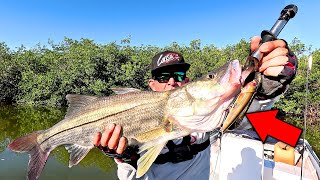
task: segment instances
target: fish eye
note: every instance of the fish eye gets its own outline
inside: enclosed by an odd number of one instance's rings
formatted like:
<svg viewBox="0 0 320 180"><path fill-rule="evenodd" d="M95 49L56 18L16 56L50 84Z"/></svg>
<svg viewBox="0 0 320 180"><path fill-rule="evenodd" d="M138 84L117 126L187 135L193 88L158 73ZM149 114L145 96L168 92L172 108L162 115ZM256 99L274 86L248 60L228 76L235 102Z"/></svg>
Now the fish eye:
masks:
<svg viewBox="0 0 320 180"><path fill-rule="evenodd" d="M214 74L210 74L209 73L208 78L212 79L216 76Z"/></svg>

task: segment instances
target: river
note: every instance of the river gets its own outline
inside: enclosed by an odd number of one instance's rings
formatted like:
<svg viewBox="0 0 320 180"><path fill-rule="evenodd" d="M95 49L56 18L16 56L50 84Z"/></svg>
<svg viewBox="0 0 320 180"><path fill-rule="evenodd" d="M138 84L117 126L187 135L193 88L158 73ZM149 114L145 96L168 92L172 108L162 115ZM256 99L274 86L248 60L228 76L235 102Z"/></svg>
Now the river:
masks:
<svg viewBox="0 0 320 180"><path fill-rule="evenodd" d="M12 106L0 106L0 180L22 180L26 179L26 175L28 160L29 158L27 153L16 153L9 151L6 147L12 140L27 133L38 130L45 129L50 127L59 121L64 117L66 111L63 109L43 107L19 106L18 107ZM99 150L94 149L77 165L70 168L68 166L69 153L62 147L58 147L50 155L45 167L39 179L42 180L82 180L93 179L97 180L101 179L117 179L116 172L116 165L112 158L104 156Z"/></svg>
<svg viewBox="0 0 320 180"><path fill-rule="evenodd" d="M7 145L14 139L25 134L35 131L49 128L62 119L65 115L66 109L62 108L36 107L30 106L0 106L0 180L22 180L26 178L26 174L29 155L25 153L15 153L8 150ZM102 179L117 179L116 172L116 165L113 159L105 156L97 149L91 150L87 156L77 165L70 168L68 167L69 155L63 147L58 147L51 153L44 169L39 179L42 180L82 180L93 179L97 180ZM319 149L317 149L317 155L320 157ZM313 142L319 142L319 140L313 140Z"/></svg>

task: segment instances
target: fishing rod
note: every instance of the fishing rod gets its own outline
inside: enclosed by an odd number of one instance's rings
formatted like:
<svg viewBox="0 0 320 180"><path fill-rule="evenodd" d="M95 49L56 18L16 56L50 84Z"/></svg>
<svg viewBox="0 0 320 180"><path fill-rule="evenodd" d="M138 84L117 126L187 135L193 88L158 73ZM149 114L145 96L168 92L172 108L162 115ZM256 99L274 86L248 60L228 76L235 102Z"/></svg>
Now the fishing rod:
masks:
<svg viewBox="0 0 320 180"><path fill-rule="evenodd" d="M225 117L223 125L221 129L222 133L226 131L234 122L241 122L254 98L257 91L261 85L262 75L259 71L259 69L263 55L259 50L260 46L264 43L270 41L276 40L278 36L287 23L291 19L297 14L298 8L296 5L290 4L285 7L280 13L280 16L270 30L263 30L261 33L261 40L258 47L256 51L252 52L247 58L245 66L244 66L242 75L246 78L244 82L243 88L238 96L232 104L226 117ZM264 173L264 168L262 168L261 170L262 178ZM264 160L262 165L264 166Z"/></svg>
<svg viewBox="0 0 320 180"><path fill-rule="evenodd" d="M306 148L305 139L307 127L306 123L307 119L308 107L308 103L309 85L309 74L311 73L312 63L312 54L310 54L307 60L307 65L306 80L305 89L306 87L305 94L305 101L304 118L304 123L303 140L303 147L301 157L301 162L300 179L302 180L303 176L303 165L304 158L303 156Z"/></svg>
<svg viewBox="0 0 320 180"><path fill-rule="evenodd" d="M212 132L211 136L219 138L221 143L221 138L223 133L235 122L241 122L250 105L254 98L255 94L261 83L261 74L258 69L260 60L262 59L263 55L259 50L259 48L262 44L266 42L275 40L279 34L288 22L291 19L295 16L298 10L297 5L290 4L285 7L281 12L279 17L275 23L269 31L265 30L261 32L261 39L259 46L256 51L252 52L250 56L247 57L246 63L243 69L243 74L246 78L244 83L244 88L242 89L247 89L248 91L241 91L237 98L231 103L231 105L227 111L226 115L223 120L223 124L220 129ZM256 81L258 85L252 85L254 81ZM247 83L251 83L250 86L245 86ZM221 151L221 144L220 145L220 153ZM262 169L262 176L263 174L263 167Z"/></svg>
<svg viewBox="0 0 320 180"><path fill-rule="evenodd" d="M298 10L298 7L295 5L293 4L289 4L291 5L288 5L282 10L278 19L269 31L267 30L263 30L261 33L261 40L259 46L260 48L261 44L262 44L266 42L275 40L278 38L277 37L288 22L291 19L295 16ZM258 50L259 48L257 50L253 52L250 56L247 57L247 63L253 63L255 64L250 64L244 67L254 67L256 72L257 70L258 72L259 63L262 58L263 54Z"/></svg>
<svg viewBox="0 0 320 180"><path fill-rule="evenodd" d="M223 124L221 131L224 132L235 122L240 122L243 118L249 107L254 98L255 94L261 83L261 78L262 74L258 71L263 54L259 51L258 47L257 50L251 53L251 55L247 57L246 63L243 69L242 75L246 78L244 82L244 87L238 96L231 105L228 113L224 119ZM293 18L296 14L299 8L295 5L291 4L285 7L280 13L280 16L270 30L263 30L261 33L261 41L259 47L264 43L270 41L276 40L279 34L285 26L289 20Z"/></svg>
<svg viewBox="0 0 320 180"><path fill-rule="evenodd" d="M269 31L265 30L261 32L261 40L259 46L256 51L254 51L251 55L247 57L247 61L245 62L249 63L249 66L244 66L246 67L253 68L255 69L250 71L254 73L254 76L248 76L244 83L248 82L247 78L254 78L250 81L253 81L254 79L258 80L258 84L256 87L255 92L253 92L251 99L250 98L249 103L245 109L248 109L249 106L253 100L255 94L261 84L261 78L262 74L260 73L259 72L259 68L261 64L261 60L264 54L259 51L259 47L264 43L270 41L276 40L278 38L277 37L288 22L291 19L295 16L299 8L295 5L291 4L289 5L288 5L282 10L278 19L276 22ZM263 177L264 175L264 168L262 168L261 172ZM302 171L303 167L301 167L301 174L300 178L302 178ZM244 114L248 110L245 110Z"/></svg>

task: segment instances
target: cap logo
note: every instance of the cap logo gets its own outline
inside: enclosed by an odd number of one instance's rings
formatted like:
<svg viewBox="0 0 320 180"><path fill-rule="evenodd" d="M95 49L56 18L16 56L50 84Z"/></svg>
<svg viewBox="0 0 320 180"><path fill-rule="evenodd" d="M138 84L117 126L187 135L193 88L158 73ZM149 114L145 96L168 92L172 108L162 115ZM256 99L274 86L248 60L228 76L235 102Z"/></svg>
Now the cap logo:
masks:
<svg viewBox="0 0 320 180"><path fill-rule="evenodd" d="M157 66L160 66L162 64L167 64L173 61L179 61L180 59L180 58L179 54L175 53L170 53L166 54L165 56L162 55L162 53L157 62Z"/></svg>

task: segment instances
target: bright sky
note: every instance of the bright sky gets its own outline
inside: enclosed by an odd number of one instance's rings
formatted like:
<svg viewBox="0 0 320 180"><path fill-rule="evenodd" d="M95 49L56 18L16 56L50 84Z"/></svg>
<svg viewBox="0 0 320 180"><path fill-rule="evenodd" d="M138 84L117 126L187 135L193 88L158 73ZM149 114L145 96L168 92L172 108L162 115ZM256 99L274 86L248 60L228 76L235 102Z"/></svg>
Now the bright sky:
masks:
<svg viewBox="0 0 320 180"><path fill-rule="evenodd" d="M162 47L175 42L181 45L187 45L193 40L200 39L203 45L210 44L220 47L236 43L241 39L249 40L253 35L260 35L262 30L269 30L277 20L282 9L289 4L296 4L299 10L296 16L290 20L279 36L290 42L295 36L307 45L311 45L315 48L320 48L320 40L318 36L320 31L319 15L315 15L320 9L320 0L273 0L265 1L251 0L243 1L221 0L119 0L110 1L106 0L101 1L95 0L51 0L47 1L33 0L12 0L1 2L0 11L0 42L5 42L12 50L22 44L28 47L32 47L39 43L46 45L49 38L58 44L66 37L78 40L82 38L88 38L102 44L116 41L118 43L131 35L131 45L154 45Z"/></svg>

